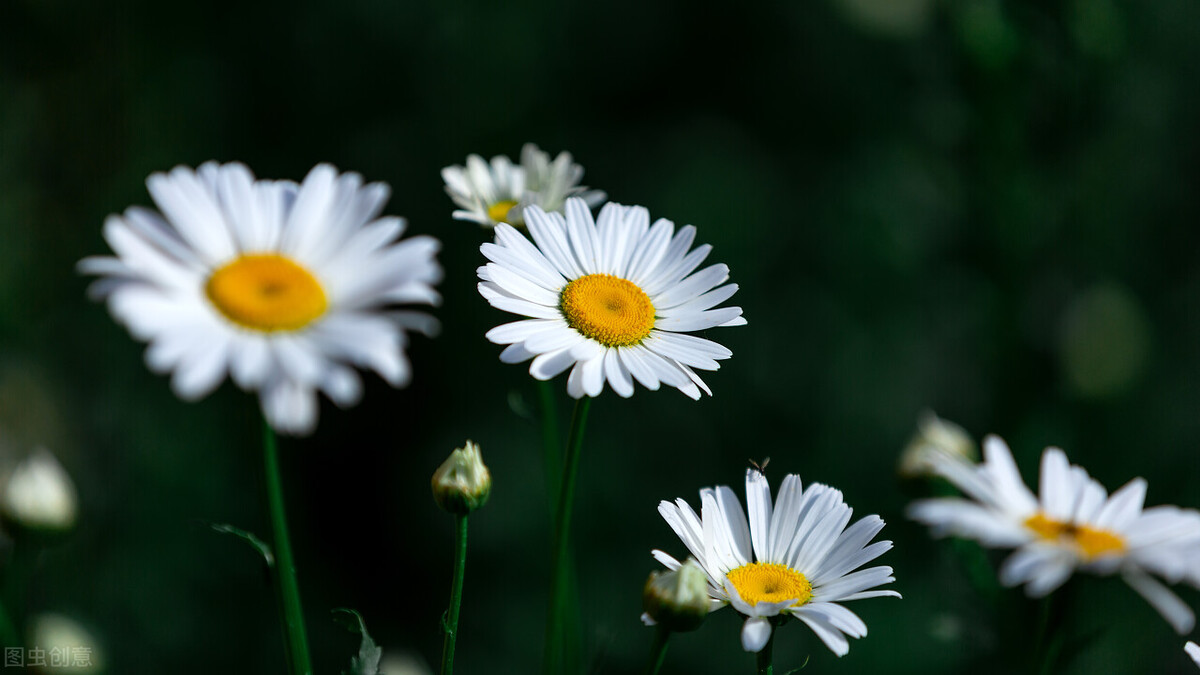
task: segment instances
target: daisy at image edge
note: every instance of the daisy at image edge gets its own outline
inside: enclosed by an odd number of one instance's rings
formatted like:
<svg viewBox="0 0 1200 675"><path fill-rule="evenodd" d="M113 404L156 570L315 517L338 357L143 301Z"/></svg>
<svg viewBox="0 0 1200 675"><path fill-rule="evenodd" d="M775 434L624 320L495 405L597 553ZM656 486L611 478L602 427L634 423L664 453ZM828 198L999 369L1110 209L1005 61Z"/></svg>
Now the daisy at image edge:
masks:
<svg viewBox="0 0 1200 675"><path fill-rule="evenodd" d="M395 304L437 304L440 299L433 287L443 275L434 257L441 244L428 235L399 240L406 223L399 217L379 217L391 191L385 183L365 183L357 173L340 174L327 163L315 166L300 185L290 181L257 180L243 164L208 162L194 171L184 166L148 177L147 186L161 213L135 206L106 220L103 233L115 256L86 258L77 265L80 272L101 277L88 289L93 298L106 300L111 313L136 339L150 343L144 356L151 371L172 374L171 387L180 398L193 401L209 393L228 376L242 389L258 392L264 416L278 432L301 435L311 433L318 420L317 390L342 407L353 406L362 396L362 382L352 365L371 369L398 388L410 382L411 368L404 352L408 329L432 334L437 323L425 313L395 310Z"/></svg>

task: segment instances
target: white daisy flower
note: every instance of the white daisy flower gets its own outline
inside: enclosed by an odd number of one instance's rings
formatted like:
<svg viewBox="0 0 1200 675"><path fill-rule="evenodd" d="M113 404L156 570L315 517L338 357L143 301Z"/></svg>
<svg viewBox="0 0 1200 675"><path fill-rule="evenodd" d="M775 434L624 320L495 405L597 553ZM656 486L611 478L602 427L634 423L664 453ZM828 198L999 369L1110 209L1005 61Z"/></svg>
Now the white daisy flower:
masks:
<svg viewBox="0 0 1200 675"><path fill-rule="evenodd" d="M692 369L718 370L718 360L729 358L732 352L719 344L684 332L745 324L740 307L713 308L736 293L737 284L726 284L729 268L721 263L693 273L712 249L705 244L688 253L696 232L692 225L675 230L673 222L661 218L651 227L646 208L606 203L595 222L585 201L570 197L565 216L532 206L525 212L532 243L510 225L496 225L496 242L482 244L481 251L491 262L478 269L480 293L497 309L534 318L501 325L486 333L491 342L510 345L499 356L504 363L518 363L533 358L529 372L538 380L548 380L571 367L567 387L571 397L599 396L606 382L623 398L634 394L634 380L655 391L662 384L676 388L695 400L710 390Z"/></svg>
<svg viewBox="0 0 1200 675"><path fill-rule="evenodd" d="M1024 484L1007 445L997 436L989 436L984 442L984 462L979 465L948 455L935 462L935 470L970 497L920 500L910 506L909 517L931 526L934 536L953 535L974 539L986 546L1017 549L1000 568L1000 581L1007 586L1025 585L1028 596L1041 598L1061 586L1076 569L1102 575L1118 573L1142 596L1182 635L1194 625L1194 612L1150 573L1174 583L1186 581L1200 587L1200 513L1171 506L1143 508L1147 482L1137 477L1111 495L1081 467L1070 464L1060 448L1047 447L1042 456L1039 496L1035 496Z"/></svg>
<svg viewBox="0 0 1200 675"><path fill-rule="evenodd" d="M866 516L848 527L853 512L837 489L816 483L803 490L798 475L785 476L773 507L767 479L761 472L751 469L745 474L749 521L733 491L725 485L700 490L702 509L699 518L684 499L660 502L658 511L707 573L712 612L728 603L747 617L740 637L745 651L760 652L772 634L771 617L783 615L801 619L839 657L849 652L848 637L862 638L868 632L864 622L839 602L900 594L891 590L870 590L894 580L891 567L880 566L854 571L891 549L891 541L869 542L885 525L877 515ZM671 570L679 569L679 560L657 549L652 555Z"/></svg>
<svg viewBox="0 0 1200 675"><path fill-rule="evenodd" d="M583 175L583 168L574 162L568 152L561 152L553 161L533 143L526 143L522 150L521 166L515 166L507 156L494 156L489 163L477 154L468 155L466 166L456 165L444 168L442 172L446 192L460 209L453 212L452 217L459 220L475 222L487 229L503 222L518 226L524 225L523 211L530 206L537 206L547 212L562 211L567 197L578 196L592 208L604 201L605 192L578 185Z"/></svg>
<svg viewBox="0 0 1200 675"><path fill-rule="evenodd" d="M429 332L436 324L427 314L383 310L398 303L436 304L440 298L432 287L442 276L434 257L440 242L425 235L397 242L406 225L401 218L379 216L391 190L383 183L365 184L356 173L339 174L331 165L317 165L300 185L287 181L256 180L244 165L207 163L195 171L185 167L149 176L146 185L163 215L136 206L107 219L103 232L116 257L89 257L79 263L80 272L101 276L89 289L137 339L149 342L146 363L155 373L173 372L171 387L183 400L196 400L216 388L228 372L238 387L259 392L262 409L271 426L283 433L308 434L316 427L318 389L343 408L357 403L363 385L351 365L372 368L393 386L405 386L412 374L404 352L407 328Z"/></svg>

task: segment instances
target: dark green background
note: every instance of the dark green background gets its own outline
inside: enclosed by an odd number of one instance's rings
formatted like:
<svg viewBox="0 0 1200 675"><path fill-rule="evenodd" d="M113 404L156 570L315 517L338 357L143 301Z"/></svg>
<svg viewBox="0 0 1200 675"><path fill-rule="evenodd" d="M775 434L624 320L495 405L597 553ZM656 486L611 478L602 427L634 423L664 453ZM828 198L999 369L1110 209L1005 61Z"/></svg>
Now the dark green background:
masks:
<svg viewBox="0 0 1200 675"><path fill-rule="evenodd" d="M654 505L718 482L739 485L748 459L770 456L773 483L789 472L840 487L859 514L881 513L903 598L853 603L871 629L840 662L802 625L787 626L776 643L780 671L813 657L806 672L1026 672L1039 606L1008 590L994 607L972 592L957 552L902 518L913 491L898 484L893 468L922 408L1009 441L1030 480L1043 445L1058 444L1112 490L1137 474L1150 480L1149 502L1200 506L1196 454L1200 441L1200 284L1197 181L1200 158L1200 6L1194 0L1030 2L905 0L834 0L761 3L314 2L88 2L5 0L0 9L0 423L9 449L45 443L58 453L80 487L82 516L74 538L46 554L30 603L76 616L100 636L112 673L283 672L274 596L251 550L196 523L227 521L263 534L256 401L228 384L198 404L181 403L142 363L142 348L86 297L74 261L109 251L99 235L105 215L148 202L146 175L211 159L244 161L261 177L299 179L320 160L393 185L388 212L443 240L442 335L413 339L414 385L396 392L371 375L364 403L346 412L325 404L316 436L282 446L291 521L318 673L337 673L357 646L329 617L331 607L357 607L384 648L414 651L436 665L451 555L451 522L429 498L429 474L466 437L479 441L496 480L492 501L474 518L458 664L461 673L535 673L539 664L549 548L537 426L509 409L536 406L536 389L523 367L502 365L482 333L507 319L474 291L482 231L451 219L438 170L473 153L516 155L524 141L573 152L591 185L678 223L693 223L732 273L749 326L708 331L735 355L707 379L716 396L694 403L673 391L639 392L627 402L607 391L593 407L576 508L581 603L595 673L638 672L652 637L637 621L651 547L684 552ZM1180 638L1119 579L1072 582L1071 635L1093 635L1071 673L1191 672ZM751 672L734 610L724 609L698 632L673 640L667 673Z"/></svg>

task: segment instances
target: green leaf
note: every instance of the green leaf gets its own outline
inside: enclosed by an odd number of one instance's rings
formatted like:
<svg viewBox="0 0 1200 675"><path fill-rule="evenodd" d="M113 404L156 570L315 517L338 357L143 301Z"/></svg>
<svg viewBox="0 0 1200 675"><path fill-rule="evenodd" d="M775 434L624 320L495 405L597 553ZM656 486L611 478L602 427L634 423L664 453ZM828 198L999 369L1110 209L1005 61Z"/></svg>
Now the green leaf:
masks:
<svg viewBox="0 0 1200 675"><path fill-rule="evenodd" d="M231 525L218 523L206 523L210 528L219 533L233 535L245 541L256 549L263 558L268 567L274 568L274 555L271 547L253 534Z"/></svg>
<svg viewBox="0 0 1200 675"><path fill-rule="evenodd" d="M351 660L350 669L342 671L342 675L381 675L379 671L379 665L382 655L382 650L368 634L364 621L359 613L353 609L343 608L333 609L335 623L339 623L352 632L361 635L361 640L358 655Z"/></svg>

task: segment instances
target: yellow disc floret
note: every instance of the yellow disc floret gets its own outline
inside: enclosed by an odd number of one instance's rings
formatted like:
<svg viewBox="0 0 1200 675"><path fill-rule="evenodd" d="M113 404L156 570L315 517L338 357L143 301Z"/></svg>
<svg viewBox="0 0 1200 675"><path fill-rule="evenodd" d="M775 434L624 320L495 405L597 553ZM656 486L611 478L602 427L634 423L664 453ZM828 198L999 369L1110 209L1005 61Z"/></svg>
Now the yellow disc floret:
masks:
<svg viewBox="0 0 1200 675"><path fill-rule="evenodd" d="M490 219L496 222L507 222L508 215L512 208L516 206L518 202L511 200L506 200L497 202L489 206L487 212Z"/></svg>
<svg viewBox="0 0 1200 675"><path fill-rule="evenodd" d="M804 575L782 564L760 562L747 564L732 570L726 574L726 578L733 584L742 600L752 606L760 602L778 603L790 600L796 600L790 606L803 605L812 598L812 586Z"/></svg>
<svg viewBox="0 0 1200 675"><path fill-rule="evenodd" d="M635 284L625 279L607 274L591 274L576 279L567 284L561 294L561 310L568 324L585 336L609 347L630 346L640 343L650 332L654 326L655 310L648 295Z"/></svg>
<svg viewBox="0 0 1200 675"><path fill-rule="evenodd" d="M308 270L287 258L276 254L252 254L239 257L216 270L209 278L205 286L206 295L216 308L229 320L243 327L263 332L290 331L299 330L324 314L327 307L326 295L320 283Z"/></svg>
<svg viewBox="0 0 1200 675"><path fill-rule="evenodd" d="M1039 512L1025 520L1025 526L1032 530L1042 539L1054 541L1066 541L1075 545L1085 559L1089 559L1123 552L1126 548L1124 539L1116 533L1084 525L1077 525L1054 520L1043 513Z"/></svg>

